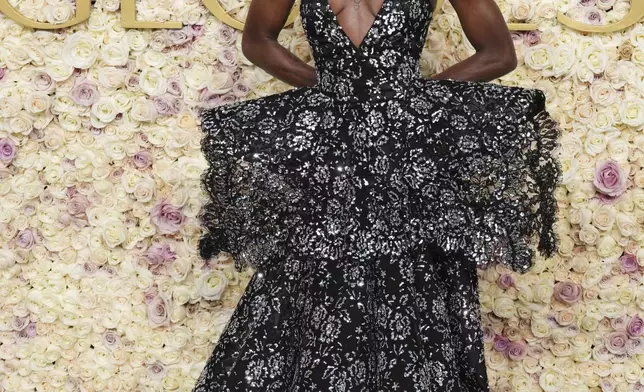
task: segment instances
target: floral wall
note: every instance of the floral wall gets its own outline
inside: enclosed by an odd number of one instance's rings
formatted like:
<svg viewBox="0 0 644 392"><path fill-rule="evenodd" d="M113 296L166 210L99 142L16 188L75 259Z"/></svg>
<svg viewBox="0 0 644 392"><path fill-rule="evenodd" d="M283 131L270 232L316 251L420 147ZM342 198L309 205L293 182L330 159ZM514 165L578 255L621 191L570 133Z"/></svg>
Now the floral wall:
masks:
<svg viewBox="0 0 644 392"><path fill-rule="evenodd" d="M253 272L236 273L227 254L204 262L195 251L201 229L197 216L207 197L199 182L206 163L200 151L199 112L210 107L280 92L290 88L249 63L240 52L241 32L221 23L197 0L141 0L136 3L139 20L182 21L184 28L177 30L124 29L120 23L119 0L95 0L88 21L62 30L32 30L0 16L0 391L190 391ZM494 391L644 391L644 237L641 230L644 214L644 22L612 34L583 34L559 24L557 10L587 24L612 24L626 16L632 4L626 0L501 0L499 4L508 21L537 23L539 30L513 33L520 65L497 83L543 88L548 98L548 108L561 125L564 181L557 194L560 205L558 231L562 242L559 254L547 260L539 258L531 272L521 275L499 267L480 271L480 292L489 378ZM432 23L423 57L423 74L435 73L473 53L448 2ZM13 0L9 3L29 19L58 24L73 17L75 4L66 0ZM280 35L280 42L307 62L312 58L299 19ZM229 14L244 21L248 4L239 0L220 1Z"/></svg>

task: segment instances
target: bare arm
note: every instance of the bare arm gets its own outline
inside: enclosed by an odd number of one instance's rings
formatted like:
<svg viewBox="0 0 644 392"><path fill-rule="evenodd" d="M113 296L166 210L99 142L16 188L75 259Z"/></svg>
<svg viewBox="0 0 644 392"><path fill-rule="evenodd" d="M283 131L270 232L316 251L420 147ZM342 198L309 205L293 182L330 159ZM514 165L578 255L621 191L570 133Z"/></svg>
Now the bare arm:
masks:
<svg viewBox="0 0 644 392"><path fill-rule="evenodd" d="M317 79L315 69L304 62L278 43L277 39L280 32L283 28L295 0L253 0L250 6L242 38L242 51L248 60L276 78L286 83L296 87L311 86L315 85Z"/></svg>
<svg viewBox="0 0 644 392"><path fill-rule="evenodd" d="M451 0L463 28L465 35L476 50L475 54L438 74L433 75L431 79L450 79L472 81L489 81L505 75L515 69L517 65L517 60L514 46L508 29L502 14L494 0Z"/></svg>

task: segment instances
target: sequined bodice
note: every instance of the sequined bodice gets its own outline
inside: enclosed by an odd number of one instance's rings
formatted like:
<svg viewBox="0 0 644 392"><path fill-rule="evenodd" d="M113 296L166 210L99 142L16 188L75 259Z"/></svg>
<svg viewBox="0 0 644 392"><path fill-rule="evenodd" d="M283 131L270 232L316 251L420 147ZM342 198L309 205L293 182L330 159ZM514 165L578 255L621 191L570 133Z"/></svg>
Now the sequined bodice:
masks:
<svg viewBox="0 0 644 392"><path fill-rule="evenodd" d="M385 0L371 27L359 47L352 42L340 25L327 0L302 0L300 10L305 31L312 49L317 71L318 81L317 88L342 100L355 100L359 101L385 96L399 96L404 94L406 85L412 80L419 77L420 58L432 13L432 6L428 0Z"/></svg>

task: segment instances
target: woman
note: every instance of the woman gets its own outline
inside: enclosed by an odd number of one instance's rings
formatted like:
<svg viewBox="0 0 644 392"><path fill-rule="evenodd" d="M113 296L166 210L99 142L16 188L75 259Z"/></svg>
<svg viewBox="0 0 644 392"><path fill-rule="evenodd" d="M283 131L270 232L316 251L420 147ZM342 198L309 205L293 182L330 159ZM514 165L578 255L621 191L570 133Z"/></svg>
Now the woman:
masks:
<svg viewBox="0 0 644 392"><path fill-rule="evenodd" d="M200 216L207 230L199 244L201 256L207 259L222 251L231 252L239 269L249 265L257 269L198 381L195 391L488 391L480 321L476 268L501 263L522 274L533 264L533 246L549 257L557 250L555 190L561 180L561 169L555 155L559 132L546 110L542 91L487 83L517 66L512 41L501 14L493 0L451 0L476 54L427 80L420 77L419 60L432 14L432 4L424 0L302 0L300 12L317 67L308 66L276 43L293 0L253 0L242 42L243 54L267 72L298 88L279 94L212 109L203 113L203 150L210 165L203 182L212 197Z"/></svg>

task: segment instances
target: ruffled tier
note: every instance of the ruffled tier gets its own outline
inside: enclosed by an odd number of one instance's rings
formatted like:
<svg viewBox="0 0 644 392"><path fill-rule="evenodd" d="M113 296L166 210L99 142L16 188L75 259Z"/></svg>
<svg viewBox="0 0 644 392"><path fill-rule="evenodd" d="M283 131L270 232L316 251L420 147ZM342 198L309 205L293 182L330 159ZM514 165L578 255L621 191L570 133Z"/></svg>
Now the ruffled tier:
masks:
<svg viewBox="0 0 644 392"><path fill-rule="evenodd" d="M434 243L447 254L471 258L482 268L499 262L519 272L526 272L533 264L535 248L548 258L557 251L558 240L554 225L558 213L554 191L561 182L561 169L558 157L559 128L545 109L545 95L539 90L484 83L418 79L411 84L402 97L389 98L383 102L346 102L315 88L301 88L262 98L210 109L202 114L202 127L206 134L201 145L209 164L202 181L211 198L199 217L206 231L199 242L200 255L207 260L222 250L232 253L237 267L273 268L291 253L310 245L299 233L312 217L311 211L325 203L328 210L330 191L336 178L326 167L341 161L353 166L359 156L369 156L371 168L344 172L346 176L376 181L381 193L393 200L404 195L407 236L413 241ZM384 169L374 154L382 153L383 149L375 149L369 140L369 127L389 130L398 143L387 145L386 154L393 161L400 158L404 164L397 165L395 175L402 182L388 188L393 169ZM347 201L357 194L346 188Z"/></svg>

